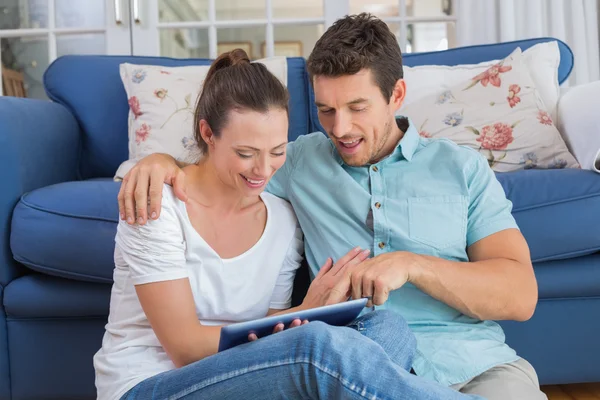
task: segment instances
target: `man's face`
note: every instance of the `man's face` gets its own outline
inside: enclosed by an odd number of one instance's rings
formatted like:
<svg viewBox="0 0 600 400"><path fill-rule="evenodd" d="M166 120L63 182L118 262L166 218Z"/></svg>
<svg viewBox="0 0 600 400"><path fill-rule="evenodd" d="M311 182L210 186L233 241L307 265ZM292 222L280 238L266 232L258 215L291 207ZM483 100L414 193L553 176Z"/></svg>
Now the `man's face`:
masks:
<svg viewBox="0 0 600 400"><path fill-rule="evenodd" d="M385 99L375 82L370 70L364 69L355 74L336 77L314 76L313 81L315 99L319 112L319 121L335 145L345 164L353 166L361 166L377 162L392 152L401 136L400 132L395 122L395 113L399 108L404 98L404 83L401 79L397 84L391 99Z"/></svg>

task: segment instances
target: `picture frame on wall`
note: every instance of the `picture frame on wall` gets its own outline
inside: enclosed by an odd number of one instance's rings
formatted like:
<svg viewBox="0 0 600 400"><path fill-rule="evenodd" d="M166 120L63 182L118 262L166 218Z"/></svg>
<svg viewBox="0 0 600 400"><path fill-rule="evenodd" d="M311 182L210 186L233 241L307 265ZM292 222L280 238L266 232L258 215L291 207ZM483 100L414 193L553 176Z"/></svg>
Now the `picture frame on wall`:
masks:
<svg viewBox="0 0 600 400"><path fill-rule="evenodd" d="M297 57L303 57L303 45L302 41L275 41L274 46L274 56ZM266 58L266 42L262 42L261 49L261 54L262 58Z"/></svg>
<svg viewBox="0 0 600 400"><path fill-rule="evenodd" d="M219 42L217 45L217 55L237 49L241 49L245 51L252 60L253 58L252 45L252 41L244 41L242 42Z"/></svg>

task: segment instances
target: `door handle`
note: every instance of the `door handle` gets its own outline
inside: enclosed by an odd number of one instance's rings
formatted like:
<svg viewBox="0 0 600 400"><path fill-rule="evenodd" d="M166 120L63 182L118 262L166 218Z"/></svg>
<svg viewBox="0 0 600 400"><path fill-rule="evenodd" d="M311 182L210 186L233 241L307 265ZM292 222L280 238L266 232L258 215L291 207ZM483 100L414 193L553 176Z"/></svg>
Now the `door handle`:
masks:
<svg viewBox="0 0 600 400"><path fill-rule="evenodd" d="M139 4L139 0L132 0L133 12L133 17L134 21L136 24L140 24L141 23L140 14Z"/></svg>
<svg viewBox="0 0 600 400"><path fill-rule="evenodd" d="M121 0L114 0L115 24L120 25L123 23L122 14L122 9Z"/></svg>

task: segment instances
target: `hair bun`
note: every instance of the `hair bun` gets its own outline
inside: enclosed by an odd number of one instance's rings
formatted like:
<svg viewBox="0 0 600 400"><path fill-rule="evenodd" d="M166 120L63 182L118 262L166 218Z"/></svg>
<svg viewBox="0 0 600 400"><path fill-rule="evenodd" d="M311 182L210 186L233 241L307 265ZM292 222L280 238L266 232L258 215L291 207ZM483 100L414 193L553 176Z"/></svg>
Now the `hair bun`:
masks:
<svg viewBox="0 0 600 400"><path fill-rule="evenodd" d="M204 84L214 77L215 73L220 70L236 65L245 64L250 64L249 58L247 54L244 50L238 48L228 52L222 54L214 61L209 70L205 79L205 83Z"/></svg>
<svg viewBox="0 0 600 400"><path fill-rule="evenodd" d="M214 69L217 70L240 64L247 63L251 63L247 54L244 50L238 48L228 52L222 54L215 60L214 65Z"/></svg>
<svg viewBox="0 0 600 400"><path fill-rule="evenodd" d="M227 53L230 63L231 66L238 64L245 63L250 63L250 60L248 54L242 49L238 48L231 51Z"/></svg>

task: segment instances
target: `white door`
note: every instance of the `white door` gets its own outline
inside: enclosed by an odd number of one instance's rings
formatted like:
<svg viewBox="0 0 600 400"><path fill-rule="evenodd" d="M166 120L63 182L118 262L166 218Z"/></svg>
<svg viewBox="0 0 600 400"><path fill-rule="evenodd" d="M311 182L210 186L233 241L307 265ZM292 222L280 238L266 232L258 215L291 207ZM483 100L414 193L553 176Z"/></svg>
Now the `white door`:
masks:
<svg viewBox="0 0 600 400"><path fill-rule="evenodd" d="M14 88L19 85L14 82L22 79L25 97L44 99L43 74L49 64L58 57L69 54L131 54L131 28L129 10L129 0L0 0L0 41L1 45L0 60L3 72L0 82L0 94L22 96L22 92Z"/></svg>
<svg viewBox="0 0 600 400"><path fill-rule="evenodd" d="M299 56L308 57L315 43L327 27L339 18L350 13L369 12L383 19L396 34L403 52L419 52L443 49L453 46L455 40L456 4L460 0L379 0L375 2L368 0L131 0L133 51L135 55L163 56L181 58L214 58L223 51L236 47L243 47L254 60L273 55Z"/></svg>

